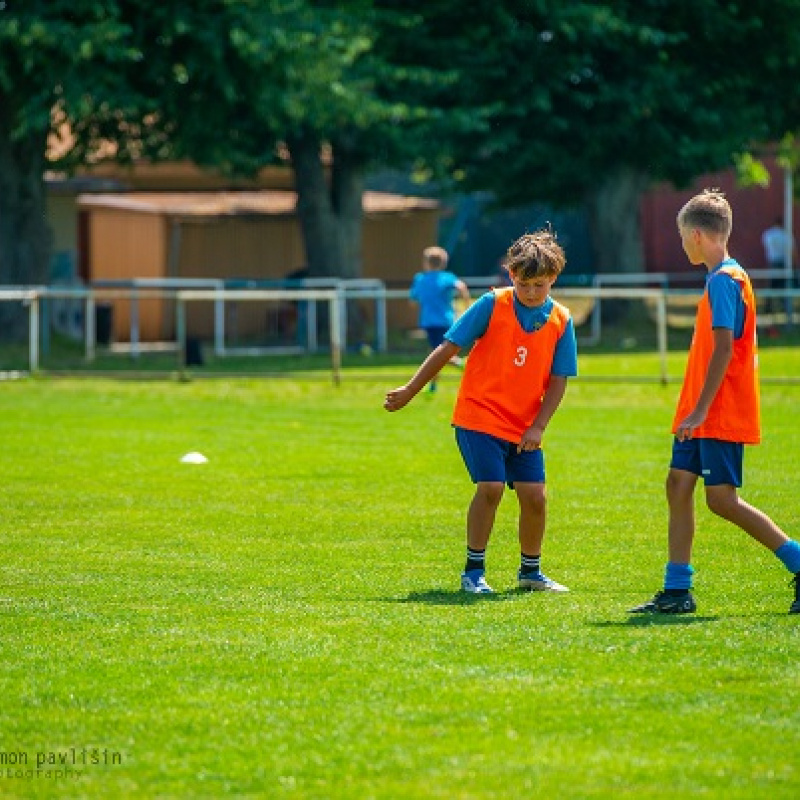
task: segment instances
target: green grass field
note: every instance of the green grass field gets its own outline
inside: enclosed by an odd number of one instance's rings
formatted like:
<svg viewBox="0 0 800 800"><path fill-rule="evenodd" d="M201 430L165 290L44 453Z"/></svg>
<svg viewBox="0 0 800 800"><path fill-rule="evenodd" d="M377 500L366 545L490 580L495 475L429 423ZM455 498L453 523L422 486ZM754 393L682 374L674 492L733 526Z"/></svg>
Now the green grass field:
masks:
<svg viewBox="0 0 800 800"><path fill-rule="evenodd" d="M588 380L620 366L630 376L658 374L654 357L634 354L626 360L586 356L546 439L550 513L543 567L573 590L567 595L521 595L512 590L518 561L515 498L507 493L490 546L487 579L500 593L492 598L467 597L456 591L464 553L464 514L472 493L448 424L459 373L448 373L438 392L391 416L381 409L383 394L406 370L388 366L346 375L339 389L322 379L173 381L33 380L0 383L0 479L2 483L0 796L108 798L520 798L798 798L800 789L800 618L788 616L790 577L774 557L707 511L698 498L697 615L689 618L630 618L624 610L659 589L665 557L666 508L663 493L677 385ZM746 451L744 496L767 511L793 535L800 535L797 489L800 469L800 386L768 382L770 375L800 375L800 348L764 352L763 445ZM182 465L180 456L195 449L209 457L206 465Z"/></svg>

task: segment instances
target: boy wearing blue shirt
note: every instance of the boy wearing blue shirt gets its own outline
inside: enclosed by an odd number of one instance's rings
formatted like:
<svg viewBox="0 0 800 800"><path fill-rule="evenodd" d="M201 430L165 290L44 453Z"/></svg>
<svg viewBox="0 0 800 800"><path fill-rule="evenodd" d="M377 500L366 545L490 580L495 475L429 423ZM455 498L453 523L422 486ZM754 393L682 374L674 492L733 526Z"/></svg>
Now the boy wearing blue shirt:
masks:
<svg viewBox="0 0 800 800"><path fill-rule="evenodd" d="M441 344L448 329L455 320L454 297L456 292L468 306L471 300L467 285L453 273L447 270L449 256L443 248L435 246L424 249L422 261L423 271L415 273L410 290L410 299L419 306L419 327L425 331L431 351ZM451 361L455 365L460 365L460 360L455 358ZM435 390L435 380L430 383L430 390Z"/></svg>
<svg viewBox="0 0 800 800"><path fill-rule="evenodd" d="M462 349L471 347L453 416L457 444L476 490L467 515L467 561L461 577L462 591L483 595L493 591L485 579L485 552L506 483L516 492L520 509L518 530L521 552L518 586L523 590L565 592L569 589L541 573L540 561L546 516L545 470L542 443L545 430L564 396L568 377L577 375L577 349L573 323L568 310L548 296L551 288L564 266L565 256L550 230L524 235L509 249L504 263L512 282L512 287L496 289L480 297L447 331L442 342L426 359L408 383L387 393L384 406L388 412L402 409Z"/></svg>
<svg viewBox="0 0 800 800"><path fill-rule="evenodd" d="M677 222L683 248L691 264L708 269L705 291L700 300L683 384L673 422L673 447L666 488L669 511L668 534L668 558L664 575L664 588L648 601L629 610L633 613L692 614L697 608L692 592L694 570L691 561L695 533L694 492L699 479L703 479L706 503L711 511L739 527L774 554L794 576L795 598L788 613L800 614L800 544L789 538L771 518L739 497L738 489L742 484L744 446L761 442L755 297L748 274L728 252L727 245L732 227L732 210L724 195L714 190L707 190L688 201L679 212Z"/></svg>
<svg viewBox="0 0 800 800"><path fill-rule="evenodd" d="M454 296L457 292L465 302L469 303L470 297L467 285L453 273L446 269L449 258L447 253L443 248L434 246L424 249L422 262L423 270L415 274L410 290L410 299L419 305L419 326L426 332L431 349L435 349L443 341L445 333L454 322L454 311L453 302Z"/></svg>

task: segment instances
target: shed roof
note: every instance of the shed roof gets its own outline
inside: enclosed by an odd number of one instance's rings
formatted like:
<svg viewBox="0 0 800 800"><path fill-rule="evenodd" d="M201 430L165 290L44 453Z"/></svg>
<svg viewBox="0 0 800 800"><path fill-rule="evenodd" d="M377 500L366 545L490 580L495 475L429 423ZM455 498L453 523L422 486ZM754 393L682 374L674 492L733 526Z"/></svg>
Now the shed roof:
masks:
<svg viewBox="0 0 800 800"><path fill-rule="evenodd" d="M292 191L262 191L254 192L243 191L239 192L197 192L153 193L137 192L118 194L81 194L77 199L80 208L109 208L170 216L205 218L228 216L292 216L296 213L297 194ZM370 215L426 209L433 210L439 207L438 201L424 198L368 191L363 194L363 205L365 214Z"/></svg>

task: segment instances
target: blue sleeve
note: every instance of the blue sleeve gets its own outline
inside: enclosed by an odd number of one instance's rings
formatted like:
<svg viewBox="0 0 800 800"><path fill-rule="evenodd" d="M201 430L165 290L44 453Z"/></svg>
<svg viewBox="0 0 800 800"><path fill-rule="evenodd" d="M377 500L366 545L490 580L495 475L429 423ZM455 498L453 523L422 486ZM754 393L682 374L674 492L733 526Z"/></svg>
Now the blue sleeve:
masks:
<svg viewBox="0 0 800 800"><path fill-rule="evenodd" d="M446 284L452 291L456 288L460 280L457 275L448 271L443 274L446 276Z"/></svg>
<svg viewBox="0 0 800 800"><path fill-rule="evenodd" d="M573 320L570 318L562 335L557 342L554 354L551 370L551 374L564 377L573 377L577 375L577 344Z"/></svg>
<svg viewBox="0 0 800 800"><path fill-rule="evenodd" d="M416 273L413 278L409 294L411 299L418 301L420 296L418 295L421 278L422 273Z"/></svg>
<svg viewBox="0 0 800 800"><path fill-rule="evenodd" d="M708 292L712 315L712 328L725 328L733 331L735 336L739 337L743 328L744 306L740 287L735 280L725 273L719 273L709 280L708 287Z"/></svg>
<svg viewBox="0 0 800 800"><path fill-rule="evenodd" d="M494 295L491 291L483 295L477 300L459 317L445 334L445 338L463 349L470 349L477 339L484 335L490 322L494 307Z"/></svg>

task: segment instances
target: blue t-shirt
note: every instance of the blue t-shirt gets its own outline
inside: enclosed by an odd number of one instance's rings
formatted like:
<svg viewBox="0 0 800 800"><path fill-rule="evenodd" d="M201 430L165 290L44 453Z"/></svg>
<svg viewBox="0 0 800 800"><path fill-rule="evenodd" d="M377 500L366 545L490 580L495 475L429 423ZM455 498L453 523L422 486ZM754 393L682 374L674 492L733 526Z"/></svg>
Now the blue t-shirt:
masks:
<svg viewBox="0 0 800 800"><path fill-rule="evenodd" d="M740 266L734 259L726 259L710 271L706 279L706 284L712 317L712 328L725 328L733 331L734 339L739 339L743 333L745 317L745 305L740 285L729 275L719 271L721 267L733 265Z"/></svg>
<svg viewBox="0 0 800 800"><path fill-rule="evenodd" d="M493 292L488 292L482 296L466 310L445 334L445 338L463 349L469 349L487 330L494 308L495 297ZM551 371L551 375L570 377L577 375L577 345L573 321L570 317L564 331L556 345ZM514 305L516 317L522 328L529 333L540 329L547 321L553 308L553 300L549 296L541 306L528 307L519 302L515 294Z"/></svg>
<svg viewBox="0 0 800 800"><path fill-rule="evenodd" d="M419 324L421 328L449 328L453 323L454 319L453 298L459 279L454 273L442 270L433 270L417 273L414 277L410 290L410 297L420 305Z"/></svg>

